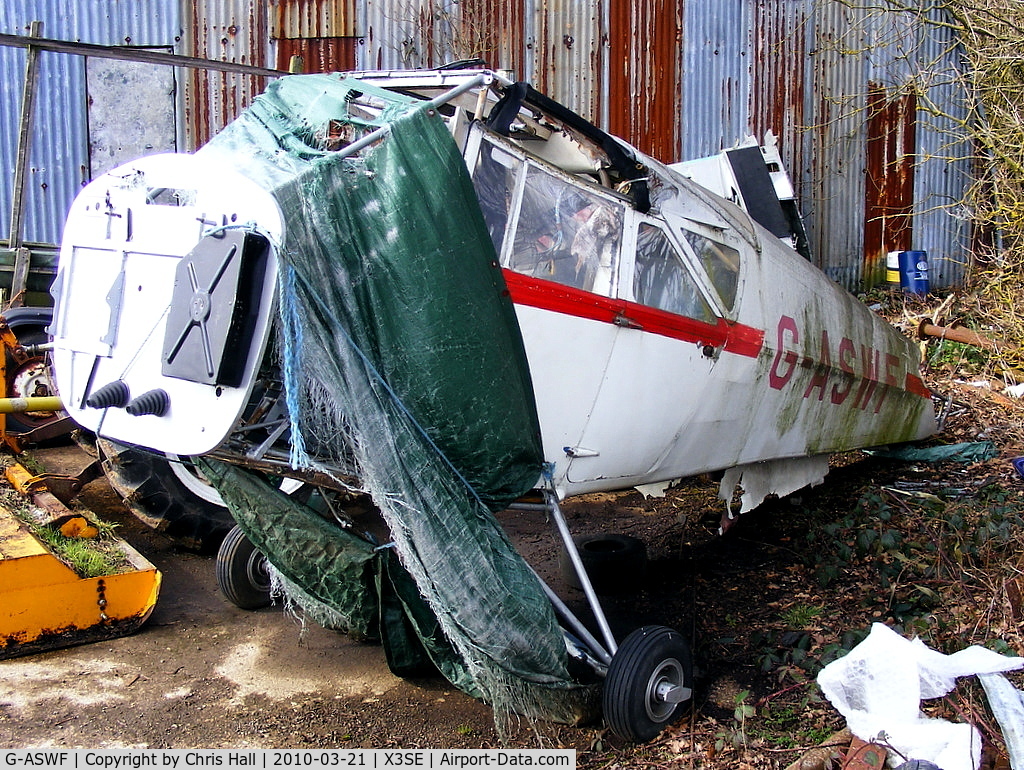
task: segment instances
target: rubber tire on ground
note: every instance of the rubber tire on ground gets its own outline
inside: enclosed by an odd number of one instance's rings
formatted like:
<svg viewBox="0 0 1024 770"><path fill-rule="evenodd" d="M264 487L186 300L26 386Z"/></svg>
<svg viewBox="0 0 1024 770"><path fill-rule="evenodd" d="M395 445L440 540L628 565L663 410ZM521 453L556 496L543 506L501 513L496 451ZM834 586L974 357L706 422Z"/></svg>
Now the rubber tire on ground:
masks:
<svg viewBox="0 0 1024 770"><path fill-rule="evenodd" d="M227 533L218 550L216 558L216 577L218 586L226 598L241 609L253 610L271 605L271 587L267 567L266 558L247 537L240 527L236 526Z"/></svg>
<svg viewBox="0 0 1024 770"><path fill-rule="evenodd" d="M52 311L48 308L24 308L11 308L4 313L4 317L21 345L43 344L49 341L48 326L52 318ZM4 395L11 398L19 398L37 395L54 395L56 390L52 383L48 382L47 393L25 392L15 382L19 371L24 372L33 367L45 364L45 355L34 356L19 367L5 349L7 371L8 375ZM13 433L24 433L58 419L60 412L34 412L32 413L13 413L6 415L6 429Z"/></svg>
<svg viewBox="0 0 1024 770"><path fill-rule="evenodd" d="M642 583L646 572L647 556L645 544L642 540L628 535L615 533L603 533L591 535L580 535L573 538L585 569L596 592L603 594L610 594L634 589ZM567 552L563 547L559 561L560 573L566 584L577 589L581 588L580 581Z"/></svg>
<svg viewBox="0 0 1024 770"><path fill-rule="evenodd" d="M122 498L135 516L149 526L164 533L186 548L208 552L215 550L235 523L227 508L197 495L176 475L169 459L163 455L100 438L97 442L107 479L112 487ZM188 458L182 458L181 462L189 462Z"/></svg>
<svg viewBox="0 0 1024 770"><path fill-rule="evenodd" d="M657 698L655 694L658 684L665 681L692 689L692 657L685 639L674 630L663 626L644 626L628 635L612 658L604 685L603 706L605 722L614 733L625 740L640 743L653 739L688 707L693 697L679 703L671 704Z"/></svg>

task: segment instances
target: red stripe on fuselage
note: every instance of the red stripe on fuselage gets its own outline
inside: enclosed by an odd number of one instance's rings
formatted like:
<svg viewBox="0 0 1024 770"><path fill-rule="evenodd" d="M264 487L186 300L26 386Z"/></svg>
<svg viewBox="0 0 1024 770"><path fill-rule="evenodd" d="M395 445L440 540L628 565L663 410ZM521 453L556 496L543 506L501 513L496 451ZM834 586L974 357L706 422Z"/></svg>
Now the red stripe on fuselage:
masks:
<svg viewBox="0 0 1024 770"><path fill-rule="evenodd" d="M554 282L530 277L504 268L504 277L514 303L586 319L618 325L688 342L720 348L739 355L757 358L763 346L764 331L752 327L732 323L720 318L716 324L710 324L636 303L606 297Z"/></svg>

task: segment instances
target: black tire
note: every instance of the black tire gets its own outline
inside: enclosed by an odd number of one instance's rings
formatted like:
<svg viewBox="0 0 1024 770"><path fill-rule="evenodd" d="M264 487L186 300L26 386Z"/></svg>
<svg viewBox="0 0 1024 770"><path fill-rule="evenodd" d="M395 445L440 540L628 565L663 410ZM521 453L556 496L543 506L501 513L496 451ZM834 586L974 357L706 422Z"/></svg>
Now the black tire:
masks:
<svg viewBox="0 0 1024 770"><path fill-rule="evenodd" d="M653 739L685 710L692 700L692 659L689 647L683 637L673 630L663 626L645 626L634 631L625 639L613 657L605 681L603 696L604 721L614 733L625 740L640 743ZM665 693L672 688L683 688L672 696L682 698L676 702L666 700Z"/></svg>
<svg viewBox="0 0 1024 770"><path fill-rule="evenodd" d="M56 394L45 355L35 355L19 365L6 349L6 371L5 396L11 398L23 398L33 396L51 396ZM52 310L48 308L26 308L11 308L2 315L22 346L44 344L49 341L48 327L52 318ZM25 433L54 421L62 415L58 412L26 412L6 414L6 429L12 433Z"/></svg>
<svg viewBox="0 0 1024 770"><path fill-rule="evenodd" d="M646 546L642 540L628 535L615 533L592 534L573 537L585 570L596 592L602 594L612 594L635 589L642 583L645 576L647 560ZM564 547L559 558L560 573L567 585L580 589L582 584Z"/></svg>
<svg viewBox="0 0 1024 770"><path fill-rule="evenodd" d="M134 515L149 526L167 535L186 548L207 552L214 551L235 523L228 510L212 488L204 490L197 475L194 484L186 474L193 468L189 458L174 458L99 438L97 442L107 479L113 489L120 495Z"/></svg>
<svg viewBox="0 0 1024 770"><path fill-rule="evenodd" d="M227 599L241 609L254 610L271 605L271 587L266 558L247 537L240 527L236 526L227 533L218 550L216 558L216 577L219 588Z"/></svg>

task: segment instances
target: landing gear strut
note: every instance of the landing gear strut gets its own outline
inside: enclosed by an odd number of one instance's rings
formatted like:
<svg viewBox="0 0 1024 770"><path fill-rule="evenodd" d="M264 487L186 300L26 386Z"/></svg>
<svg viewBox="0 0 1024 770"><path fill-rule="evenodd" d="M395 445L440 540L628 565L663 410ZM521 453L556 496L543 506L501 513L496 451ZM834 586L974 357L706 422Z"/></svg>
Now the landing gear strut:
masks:
<svg viewBox="0 0 1024 770"><path fill-rule="evenodd" d="M597 672L604 675L603 710L606 724L618 737L635 742L645 742L654 738L683 712L692 700L693 677L691 652L684 638L671 628L653 625L636 629L617 645L576 545L554 494L546 491L544 504L518 503L511 507L527 510L543 510L552 518L562 539L568 559L575 571L599 630L601 641L594 637L547 585L543 586L561 620L585 648L588 657Z"/></svg>

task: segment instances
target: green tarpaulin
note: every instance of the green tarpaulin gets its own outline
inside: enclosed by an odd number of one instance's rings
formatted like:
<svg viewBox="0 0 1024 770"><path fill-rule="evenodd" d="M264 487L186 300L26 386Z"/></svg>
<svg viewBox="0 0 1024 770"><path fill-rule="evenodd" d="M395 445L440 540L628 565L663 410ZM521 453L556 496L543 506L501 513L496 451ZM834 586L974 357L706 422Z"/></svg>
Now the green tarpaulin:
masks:
<svg viewBox="0 0 1024 770"><path fill-rule="evenodd" d="M465 166L441 117L383 91L388 136L358 157L341 159L330 148L373 127L348 115L349 95L368 91L366 84L327 75L282 78L201 152L228 161L273 193L286 217L286 237L279 251L282 366L292 424L293 463L301 467L352 454L361 480L388 522L402 569L390 560L368 568L362 544L336 544L337 534L310 520L308 527L262 511L261 494L246 492L235 471L220 473L220 486L242 527L290 581L365 625L369 616L402 614L441 670L458 686L504 709L570 722L588 712L593 691L576 685L566 671L567 655L557 620L536 578L491 514L535 485L542 471L540 437L529 374L517 323ZM364 592L372 582L375 609L347 609L354 593ZM441 629L442 644L431 638L432 626Z"/></svg>

